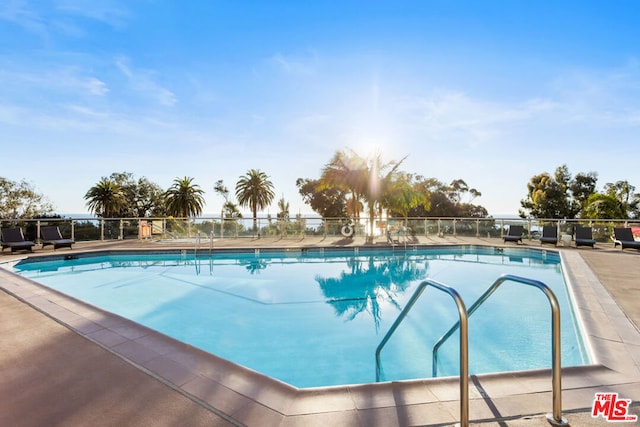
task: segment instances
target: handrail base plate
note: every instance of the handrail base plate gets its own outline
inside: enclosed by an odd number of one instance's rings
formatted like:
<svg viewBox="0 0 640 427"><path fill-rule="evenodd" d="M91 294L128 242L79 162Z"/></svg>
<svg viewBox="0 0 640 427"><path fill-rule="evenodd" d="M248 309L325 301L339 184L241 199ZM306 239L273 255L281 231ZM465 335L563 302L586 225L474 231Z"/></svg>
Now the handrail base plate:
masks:
<svg viewBox="0 0 640 427"><path fill-rule="evenodd" d="M550 413L546 415L546 417L547 421L553 426L568 426L570 425L567 419L563 417L560 418L560 421L554 418L553 414Z"/></svg>

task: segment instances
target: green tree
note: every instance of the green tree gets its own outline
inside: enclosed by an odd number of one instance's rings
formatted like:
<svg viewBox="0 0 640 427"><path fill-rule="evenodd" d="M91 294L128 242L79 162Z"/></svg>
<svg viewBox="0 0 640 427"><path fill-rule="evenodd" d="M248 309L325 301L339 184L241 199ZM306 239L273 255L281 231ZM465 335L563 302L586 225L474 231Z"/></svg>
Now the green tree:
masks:
<svg viewBox="0 0 640 427"><path fill-rule="evenodd" d="M421 191L421 188L415 185L413 181L413 175L403 172L396 172L386 184L382 204L388 209L390 216L400 216L404 218L406 223L411 210L419 206L427 210L430 208L429 191Z"/></svg>
<svg viewBox="0 0 640 427"><path fill-rule="evenodd" d="M622 205L616 197L610 194L594 193L588 199L585 207L582 211L581 217L591 219L601 219L626 218L627 214Z"/></svg>
<svg viewBox="0 0 640 427"><path fill-rule="evenodd" d="M218 180L214 186L214 191L219 194L222 195L225 201L223 204L221 212L221 218L243 218L236 204L230 200L229 196L229 192L228 188L224 185L223 180Z"/></svg>
<svg viewBox="0 0 640 427"><path fill-rule="evenodd" d="M640 213L640 194L635 192L635 187L625 180L605 184L605 194L614 197L618 202L624 215L619 218L638 218Z"/></svg>
<svg viewBox="0 0 640 427"><path fill-rule="evenodd" d="M596 192L597 176L596 172L590 172L586 174L580 172L569 182L569 187L574 203L574 210L582 211L587 206L589 197Z"/></svg>
<svg viewBox="0 0 640 427"><path fill-rule="evenodd" d="M297 178L296 185L304 202L310 206L312 210L316 212L324 218L338 218L347 216L347 209L346 194L344 190L336 187L329 187L321 184L320 180Z"/></svg>
<svg viewBox="0 0 640 427"><path fill-rule="evenodd" d="M281 221L289 221L290 217L290 211L289 213L290 205L285 199L283 195L278 201L278 208L277 219Z"/></svg>
<svg viewBox="0 0 640 427"><path fill-rule="evenodd" d="M88 190L84 197L87 202L86 205L92 213L100 217L107 218L120 217L127 203L125 193L119 185L110 179L103 177L97 184Z"/></svg>
<svg viewBox="0 0 640 427"><path fill-rule="evenodd" d="M131 173L125 171L120 173L112 173L108 179L120 187L124 194L126 202L118 216L125 217L135 217L164 216L166 212L164 200L164 191L160 186L148 180L146 177L137 178Z"/></svg>
<svg viewBox="0 0 640 427"><path fill-rule="evenodd" d="M425 206L419 205L411 209L409 216L446 217L466 217L483 218L489 216L487 211L483 206L470 203L477 197L481 196L480 192L474 188L470 187L464 180L460 179L453 180L450 184L446 184L434 178L425 178L417 176L413 185L416 192L427 195L429 203Z"/></svg>
<svg viewBox="0 0 640 427"><path fill-rule="evenodd" d="M236 184L236 197L240 206L246 206L251 209L253 216L253 224L254 232L257 231L257 211L268 207L271 203L274 197L273 185L264 172L255 169L251 169L243 176L241 176Z"/></svg>
<svg viewBox="0 0 640 427"><path fill-rule="evenodd" d="M193 184L193 178L185 177L175 179L172 186L165 192L165 198L167 211L168 215L179 217L189 217L201 215L204 204L203 190L197 184Z"/></svg>
<svg viewBox="0 0 640 427"><path fill-rule="evenodd" d="M37 192L32 185L24 181L16 182L0 177L0 218L7 219L32 218L38 216L50 215L53 211L53 207L49 201L42 195Z"/></svg>
<svg viewBox="0 0 640 427"><path fill-rule="evenodd" d="M381 210L380 201L384 198L384 194L392 181L394 174L406 157L398 161L383 162L381 153L377 153L367 161L367 168L364 176L367 183L363 192L363 197L367 203L369 220L370 236L373 236L373 232L375 217L375 212Z"/></svg>
<svg viewBox="0 0 640 427"><path fill-rule="evenodd" d="M598 177L594 172L587 174L580 174L573 180L566 165L563 165L557 168L553 176L545 172L534 176L527 185L527 197L520 202L523 209L520 210L520 217L549 218L575 218L586 203L594 188Z"/></svg>
<svg viewBox="0 0 640 427"><path fill-rule="evenodd" d="M105 215L105 207L107 208L106 213L109 217L134 217L165 216L164 192L161 187L144 177L138 179L131 173L125 172L113 173L108 177L103 177L99 183L90 189L85 196L91 211L102 216Z"/></svg>

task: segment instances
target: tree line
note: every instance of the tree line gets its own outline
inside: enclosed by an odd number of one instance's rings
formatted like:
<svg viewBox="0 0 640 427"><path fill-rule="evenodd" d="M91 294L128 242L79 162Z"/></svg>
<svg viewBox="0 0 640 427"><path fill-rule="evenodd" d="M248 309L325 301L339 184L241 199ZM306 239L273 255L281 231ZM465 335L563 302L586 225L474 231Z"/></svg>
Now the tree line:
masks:
<svg viewBox="0 0 640 427"><path fill-rule="evenodd" d="M572 177L567 165L560 165L553 174L547 172L533 176L527 185L527 197L521 201L521 208L518 214L523 218L537 218L570 219L578 218L591 219L640 219L640 193L635 192L635 187L625 180L605 184L602 191L597 191L597 172L579 173Z"/></svg>
<svg viewBox="0 0 640 427"><path fill-rule="evenodd" d="M313 178L297 178L296 185L303 200L314 212L325 218L349 217L358 220L362 214L368 218L372 229L374 218L384 215L396 218L423 217L451 217L484 218L490 216L483 206L471 203L482 194L460 178L448 183L399 169L405 159L385 161L379 153L367 158L350 149L338 150L321 170L320 176ZM605 184L602 191L597 191L597 174L593 172L571 175L566 165L561 165L552 174L545 172L533 176L527 184L527 196L520 201L521 208L518 214L523 218L573 219L640 218L640 196L628 181L619 181ZM103 218L150 217L195 217L201 215L205 205L203 189L190 177L176 178L166 191L145 177L137 178L131 173L121 171L102 178L84 194L84 199L90 212ZM237 179L233 195L221 179L213 185L214 192L224 198L221 214L225 218L242 218L239 207L250 209L256 227L258 212L270 206L275 197L274 186L266 173L257 169L251 169ZM30 218L53 216L53 206L30 185L24 181L16 182L0 177L0 218ZM277 201L278 210L277 219L289 220L289 204L283 197Z"/></svg>

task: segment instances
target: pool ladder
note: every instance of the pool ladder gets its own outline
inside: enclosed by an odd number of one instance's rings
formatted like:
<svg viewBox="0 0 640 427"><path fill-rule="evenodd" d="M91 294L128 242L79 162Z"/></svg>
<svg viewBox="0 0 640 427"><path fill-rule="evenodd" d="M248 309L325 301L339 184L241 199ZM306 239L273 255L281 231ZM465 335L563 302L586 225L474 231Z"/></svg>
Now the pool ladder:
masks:
<svg viewBox="0 0 640 427"><path fill-rule="evenodd" d="M552 320L552 400L553 406L552 413L547 414L547 421L553 426L569 426L568 421L562 416L561 391L561 349L560 326L560 311L557 299L551 289L542 282L512 275L502 275L472 304L468 312L463 301L455 289L430 279L421 282L412 296L376 349L375 355L376 361L376 381L380 382L380 354L384 346L427 287L431 286L450 295L458 307L459 319L435 344L433 350L432 372L435 378L437 371L437 352L440 347L456 330L460 328L460 427L469 427L468 366L468 319L503 283L510 281L538 288L546 295L551 308Z"/></svg>

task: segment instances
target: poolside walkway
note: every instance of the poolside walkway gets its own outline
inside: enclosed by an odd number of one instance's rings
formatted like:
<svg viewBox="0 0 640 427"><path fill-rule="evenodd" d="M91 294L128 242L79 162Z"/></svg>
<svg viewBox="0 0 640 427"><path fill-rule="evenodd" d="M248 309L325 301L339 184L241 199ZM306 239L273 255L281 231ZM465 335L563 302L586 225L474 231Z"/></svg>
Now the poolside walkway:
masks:
<svg viewBox="0 0 640 427"><path fill-rule="evenodd" d="M196 373L208 355L166 340L146 330L77 304L73 316L67 309L68 301L0 268L0 425L5 426L272 426L336 426L453 425L457 419L456 382L416 382L406 388L390 382L384 395L368 387L350 387L346 401L336 393L319 390L302 393L286 387L261 387L259 379L248 388L245 379L223 372L228 378L212 381L220 372ZM584 321L599 355L598 366L563 370L563 414L572 426L597 426L610 425L603 417L591 418L591 408L595 392L616 392L634 402L630 414L640 414L640 251L615 249L609 244L597 244L595 249L557 247L573 265L570 279L576 286L576 300L591 320ZM497 376L474 376L470 385L472 425L537 427L550 425L543 415L551 410L547 371L523 375L512 375L509 381ZM362 240L306 238L302 239L227 239L214 241L215 248L250 247L254 248L347 247L364 245ZM72 252L84 250L176 248L176 244L148 241L78 243ZM447 238L421 238L419 244L503 245L500 239ZM6 253L0 256L0 263L24 257ZM235 393L223 387L224 381L235 381ZM436 399L419 404L425 390ZM37 250L34 256L49 255L52 249ZM525 241L523 246L540 247L538 242ZM184 359L166 357L178 351ZM594 275L584 271L581 265L589 265ZM191 250L194 244L185 242L183 247ZM199 250L209 250L204 243Z"/></svg>

